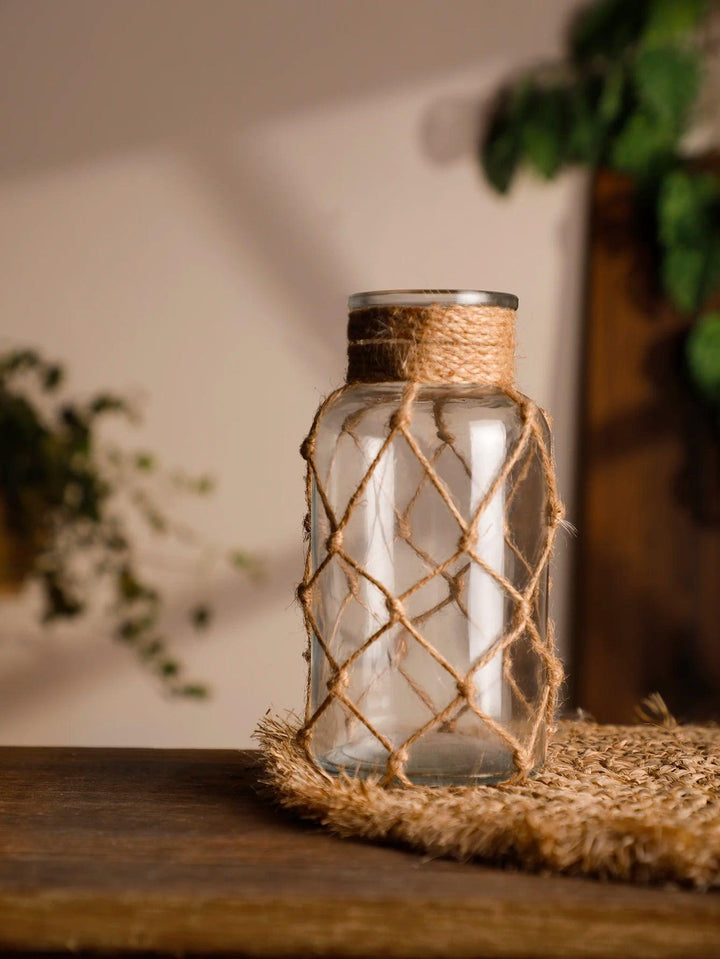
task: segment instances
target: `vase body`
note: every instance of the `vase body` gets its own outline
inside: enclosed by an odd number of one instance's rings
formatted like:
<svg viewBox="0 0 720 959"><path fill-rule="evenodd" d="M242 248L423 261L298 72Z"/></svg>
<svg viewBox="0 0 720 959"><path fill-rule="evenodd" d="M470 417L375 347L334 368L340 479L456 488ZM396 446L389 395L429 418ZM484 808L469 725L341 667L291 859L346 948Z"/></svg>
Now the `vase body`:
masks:
<svg viewBox="0 0 720 959"><path fill-rule="evenodd" d="M309 746L316 761L329 773L392 780L392 759L399 757L404 781L429 785L488 783L509 779L517 768L519 755L526 773L541 766L545 753L551 643L547 620L547 569L550 497L547 479L550 436L543 414L532 403L530 414L522 396L490 386L459 383L419 384L408 399L408 383L361 383L345 389L327 405L316 427L310 480L309 594L306 611L312 637L308 708Z"/></svg>

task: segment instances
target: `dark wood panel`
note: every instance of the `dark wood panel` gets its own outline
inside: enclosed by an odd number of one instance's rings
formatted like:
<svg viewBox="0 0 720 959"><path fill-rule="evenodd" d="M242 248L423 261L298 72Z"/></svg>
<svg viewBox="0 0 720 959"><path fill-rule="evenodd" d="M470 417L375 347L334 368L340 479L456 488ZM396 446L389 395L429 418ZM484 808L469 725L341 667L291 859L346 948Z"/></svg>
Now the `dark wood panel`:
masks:
<svg viewBox="0 0 720 959"><path fill-rule="evenodd" d="M258 765L255 754L224 751L0 749L0 948L7 950L267 956L608 957L720 957L720 896L537 876L423 858L402 851L333 838L317 827L300 824L275 810L257 794Z"/></svg>
<svg viewBox="0 0 720 959"><path fill-rule="evenodd" d="M690 719L720 718L720 443L709 418L686 385L682 354L688 322L676 314L654 284L647 245L638 237L632 186L625 178L606 172L596 178L592 200L580 482L578 611L574 670L577 703L603 721L629 722L639 701L652 691L659 690L677 716Z"/></svg>

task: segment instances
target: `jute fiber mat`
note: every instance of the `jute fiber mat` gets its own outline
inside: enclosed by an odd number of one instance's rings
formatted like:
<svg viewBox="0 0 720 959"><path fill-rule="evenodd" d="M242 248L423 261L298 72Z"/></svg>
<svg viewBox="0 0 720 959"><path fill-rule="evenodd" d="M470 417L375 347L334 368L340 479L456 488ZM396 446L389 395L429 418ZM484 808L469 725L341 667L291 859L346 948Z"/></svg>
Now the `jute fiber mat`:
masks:
<svg viewBox="0 0 720 959"><path fill-rule="evenodd" d="M265 719L257 732L262 748L266 782L279 805L307 819L318 821L340 836L362 838L411 848L426 854L517 867L530 871L589 876L638 882L676 882L703 890L720 887L720 727L679 725L665 712L655 725L615 726L577 720L560 722L549 748L547 764L539 775L523 783L492 786L384 788L373 782L327 777L310 762L296 738L297 726L278 718Z"/></svg>

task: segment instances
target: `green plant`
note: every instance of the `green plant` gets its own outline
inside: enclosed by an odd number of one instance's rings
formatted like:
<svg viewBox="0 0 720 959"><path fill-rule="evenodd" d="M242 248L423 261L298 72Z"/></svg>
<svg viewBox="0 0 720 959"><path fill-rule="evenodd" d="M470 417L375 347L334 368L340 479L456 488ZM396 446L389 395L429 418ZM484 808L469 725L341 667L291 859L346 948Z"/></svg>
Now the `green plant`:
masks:
<svg viewBox="0 0 720 959"><path fill-rule="evenodd" d="M700 31L714 4L709 0L598 0L582 9L569 32L567 61L530 73L502 90L491 113L481 147L481 162L488 181L499 193L507 193L519 168L524 165L550 180L568 165L605 166L630 176L636 184L638 215L656 255L659 280L676 309L695 321L687 341L688 368L696 388L720 417L720 314L704 312L709 301L720 292L720 177L692 169L680 150L698 98L706 53L700 40Z"/></svg>
<svg viewBox="0 0 720 959"><path fill-rule="evenodd" d="M136 513L154 533L174 535L193 545L200 545L195 533L171 520L157 504L150 489L159 472L154 455L143 451L129 453L103 442L98 434L102 422L113 415L136 420L132 406L122 397L103 392L81 403L63 396L64 367L46 361L34 350L17 350L0 355L0 576L5 586L35 580L41 589L44 622L75 619L88 611L99 597L106 597L113 638L132 649L171 695L197 698L206 695L205 685L186 680L181 662L172 654L160 628L163 603L160 591L142 575L131 524ZM169 474L164 479L186 493L204 495L214 489L211 478ZM243 551L227 551L223 557L235 567L253 574L257 568ZM211 620L211 608L200 604L187 612L195 628L204 629Z"/></svg>

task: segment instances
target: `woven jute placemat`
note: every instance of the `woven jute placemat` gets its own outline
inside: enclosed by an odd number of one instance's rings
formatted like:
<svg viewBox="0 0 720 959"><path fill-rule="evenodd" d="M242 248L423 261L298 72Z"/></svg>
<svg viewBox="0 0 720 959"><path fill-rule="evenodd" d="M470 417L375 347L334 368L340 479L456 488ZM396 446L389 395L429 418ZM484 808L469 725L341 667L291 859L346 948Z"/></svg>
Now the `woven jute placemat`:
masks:
<svg viewBox="0 0 720 959"><path fill-rule="evenodd" d="M256 732L262 748L266 782L278 804L306 819L318 821L340 836L362 838L407 847L432 856L442 856L560 874L590 876L637 882L676 882L703 890L720 887L720 727L678 724L660 708L659 725L612 726L585 720L561 721L550 745L546 765L539 775L522 783L493 786L385 788L376 783L326 775L308 760L292 721L267 717Z"/></svg>

